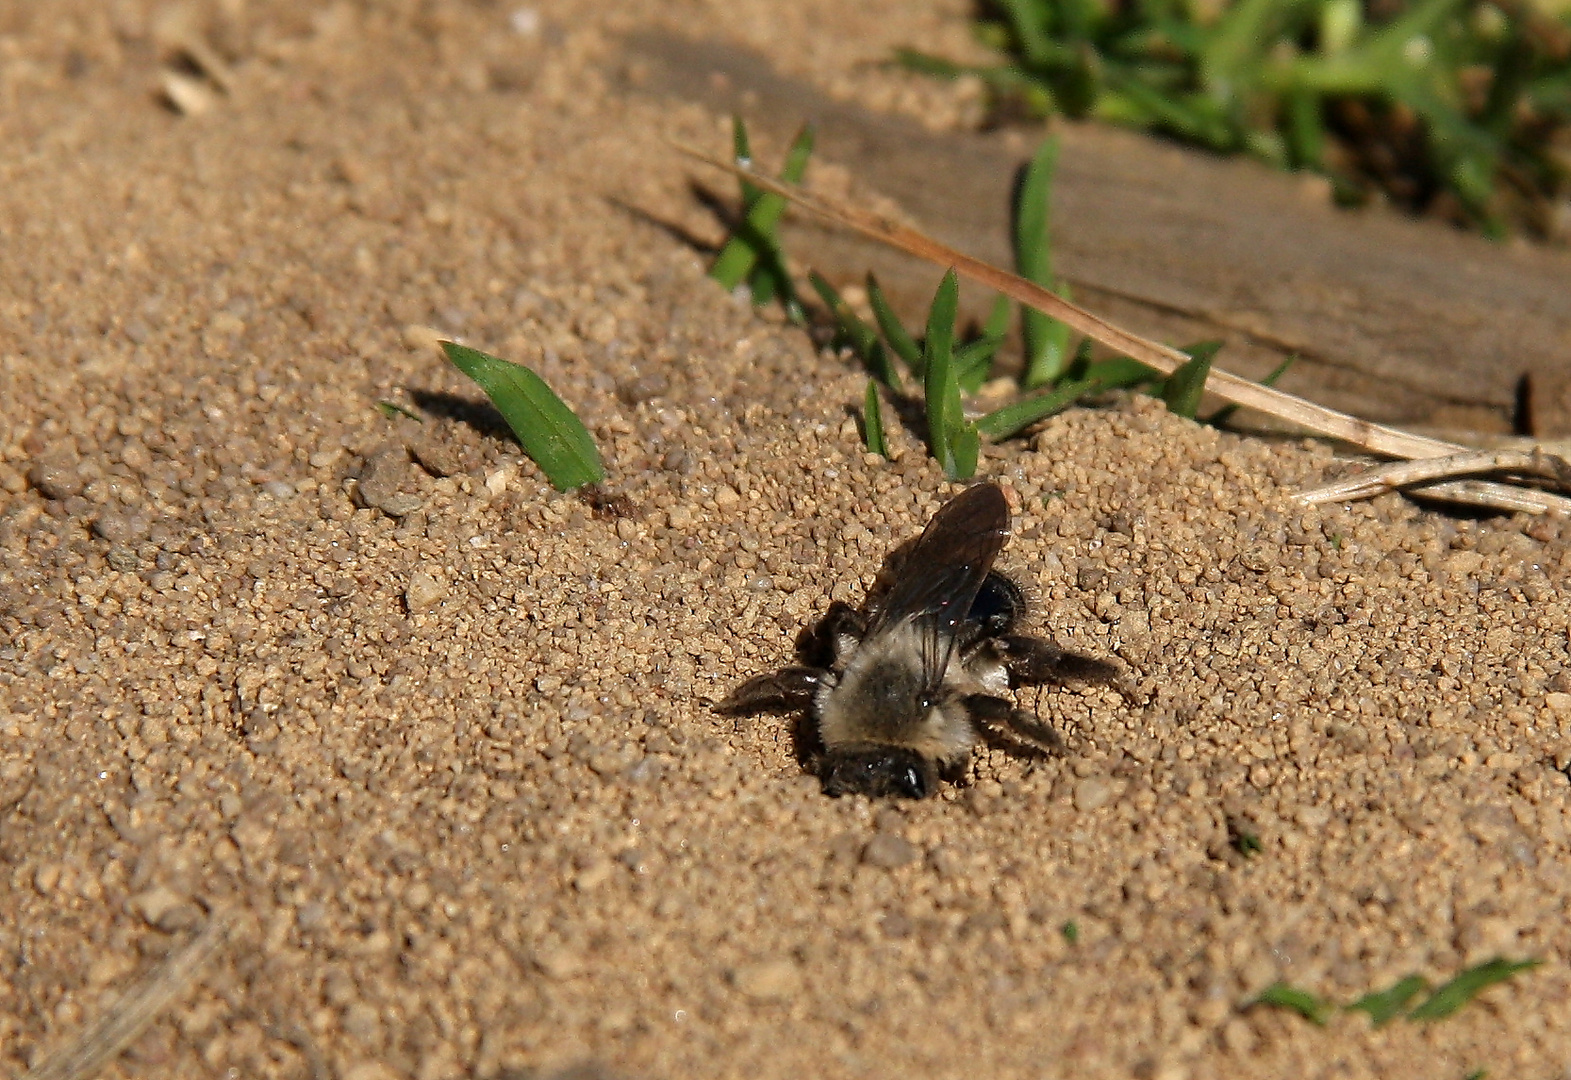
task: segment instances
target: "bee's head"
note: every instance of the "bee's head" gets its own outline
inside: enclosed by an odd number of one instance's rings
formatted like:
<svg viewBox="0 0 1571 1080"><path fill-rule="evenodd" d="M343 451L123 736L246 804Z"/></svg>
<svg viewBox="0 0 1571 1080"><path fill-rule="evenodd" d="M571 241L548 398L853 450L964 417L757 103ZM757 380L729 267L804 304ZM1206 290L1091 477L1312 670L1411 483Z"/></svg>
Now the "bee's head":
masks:
<svg viewBox="0 0 1571 1080"><path fill-rule="evenodd" d="M907 748L874 746L834 750L825 754L820 769L825 793L832 797L850 794L862 794L873 798L890 797L921 799L933 795L939 782L935 764Z"/></svg>

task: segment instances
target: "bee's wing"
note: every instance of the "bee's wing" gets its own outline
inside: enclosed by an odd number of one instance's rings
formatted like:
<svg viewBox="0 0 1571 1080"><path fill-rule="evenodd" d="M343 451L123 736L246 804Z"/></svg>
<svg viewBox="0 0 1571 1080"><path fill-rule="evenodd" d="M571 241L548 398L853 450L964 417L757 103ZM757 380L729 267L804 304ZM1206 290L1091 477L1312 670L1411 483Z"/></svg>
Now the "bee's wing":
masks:
<svg viewBox="0 0 1571 1080"><path fill-rule="evenodd" d="M1002 490L994 483L974 485L942 506L906 554L896 579L878 603L866 641L889 632L909 621L917 628L921 645L924 688L931 692L940 686L955 644L957 630L1009 535L1010 513Z"/></svg>

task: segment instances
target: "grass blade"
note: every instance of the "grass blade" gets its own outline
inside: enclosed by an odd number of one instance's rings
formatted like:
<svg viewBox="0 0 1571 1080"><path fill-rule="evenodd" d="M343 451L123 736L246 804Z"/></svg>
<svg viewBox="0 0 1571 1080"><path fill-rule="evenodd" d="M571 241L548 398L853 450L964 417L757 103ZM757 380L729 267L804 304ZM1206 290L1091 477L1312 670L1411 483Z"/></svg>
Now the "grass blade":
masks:
<svg viewBox="0 0 1571 1080"><path fill-rule="evenodd" d="M1012 437L1038 421L1062 411L1086 395L1105 388L1099 379L1090 378L1078 380L1062 380L1055 387L1004 406L980 418L975 425L980 434L995 442Z"/></svg>
<svg viewBox="0 0 1571 1080"><path fill-rule="evenodd" d="M1283 982L1278 982L1267 988L1245 1007L1267 1005L1288 1009L1297 1013L1314 1024L1323 1026L1331 1010L1330 1004L1310 992Z"/></svg>
<svg viewBox="0 0 1571 1080"><path fill-rule="evenodd" d="M1542 962L1538 960L1510 961L1503 958L1497 958L1465 970L1437 989L1409 1014L1409 1019L1416 1021L1438 1020L1450 1016L1488 987L1507 980L1519 973L1539 966Z"/></svg>
<svg viewBox="0 0 1571 1080"><path fill-rule="evenodd" d="M1183 350L1191 356L1191 360L1178 368L1164 382L1161 396L1172 413L1190 419L1194 418L1202 397L1213 359L1223 343L1219 341L1198 343Z"/></svg>
<svg viewBox="0 0 1571 1080"><path fill-rule="evenodd" d="M376 404L376 409L389 419L394 419L401 416L411 419L418 423L423 423L423 419L417 414L408 408L390 400L379 400Z"/></svg>
<svg viewBox="0 0 1571 1080"><path fill-rule="evenodd" d="M1049 289L1054 288L1051 254L1050 225L1051 182L1058 155L1058 139L1054 137L1044 140L1022 174L1014 205L1013 239L1017 271L1024 278ZM1029 389L1052 383L1062 376L1070 360L1070 332L1068 326L1033 308L1021 306L1021 324L1025 355L1024 386Z"/></svg>
<svg viewBox="0 0 1571 1080"><path fill-rule="evenodd" d="M788 201L777 194L761 192L756 185L748 184L752 190L760 192L745 213L743 221L726 244L709 271L709 276L729 291L734 289L751 275L761 261L772 263L771 273L776 291L783 297L789 294L778 290L783 267L777 236L777 228ZM779 178L785 183L796 184L801 181L813 149L814 133L811 126L804 126L790 148ZM740 141L734 138L732 146L747 149L745 130Z"/></svg>
<svg viewBox="0 0 1571 1080"><path fill-rule="evenodd" d="M603 480L603 467L594 439L572 411L531 369L449 341L440 344L450 361L484 390L514 433L525 452L536 462L556 489L566 491Z"/></svg>
<svg viewBox="0 0 1571 1080"><path fill-rule="evenodd" d="M752 154L749 136L744 122L740 115L733 115L733 158L740 167L747 169L752 169ZM765 192L744 177L740 177L739 185L744 215L750 211Z"/></svg>
<svg viewBox="0 0 1571 1080"><path fill-rule="evenodd" d="M952 269L945 274L930 309L923 349L924 388L931 450L951 480L969 478L975 472L979 451L979 438L975 427L964 420L957 368L954 361L953 343L958 306L958 278Z"/></svg>
<svg viewBox="0 0 1571 1080"><path fill-rule="evenodd" d="M867 280L868 298L880 330L892 349L907 365L913 375L920 379L924 373L922 349L906 329L888 303L875 276L869 272Z"/></svg>
<svg viewBox="0 0 1571 1080"><path fill-rule="evenodd" d="M1002 337L983 337L954 349L954 363L958 382L963 393L974 394L988 378L994 356L1002 342Z"/></svg>
<svg viewBox="0 0 1571 1080"><path fill-rule="evenodd" d="M889 353L875 331L857 315L827 280L815 271L809 274L810 283L836 322L836 340L849 346L857 355L872 376L892 388L899 389L902 381L898 369L894 366Z"/></svg>
<svg viewBox="0 0 1571 1080"><path fill-rule="evenodd" d="M1387 990L1367 994L1346 1007L1347 1011L1359 1011L1368 1014L1374 1027L1380 1027L1400 1014L1412 998L1427 989L1427 983L1420 975L1410 975L1400 980Z"/></svg>
<svg viewBox="0 0 1571 1080"><path fill-rule="evenodd" d="M1095 379L1106 389L1119 389L1131 387L1157 380L1158 373L1149 366L1128 357L1116 357L1111 359L1088 364L1079 374L1084 378Z"/></svg>
<svg viewBox="0 0 1571 1080"><path fill-rule="evenodd" d="M1002 295L998 295L983 327L983 336L989 338L1001 338L1006 337L1012 306L1008 298Z"/></svg>
<svg viewBox="0 0 1571 1080"><path fill-rule="evenodd" d="M864 399L863 420L864 444L867 450L887 459L888 455L881 409L881 403L877 390L877 380L869 378Z"/></svg>

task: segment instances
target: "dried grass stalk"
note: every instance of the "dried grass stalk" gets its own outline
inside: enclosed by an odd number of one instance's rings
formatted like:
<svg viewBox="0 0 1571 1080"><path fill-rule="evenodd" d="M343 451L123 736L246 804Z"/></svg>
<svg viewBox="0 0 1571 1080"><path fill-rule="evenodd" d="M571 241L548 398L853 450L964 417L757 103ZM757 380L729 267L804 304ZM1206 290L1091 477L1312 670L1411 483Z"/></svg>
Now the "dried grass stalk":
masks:
<svg viewBox="0 0 1571 1080"><path fill-rule="evenodd" d="M77 1033L68 1044L60 1048L25 1075L24 1080L88 1080L141 1035L154 1020L192 985L226 939L227 921L216 915L190 943L171 955L142 982L123 994L102 1017Z"/></svg>

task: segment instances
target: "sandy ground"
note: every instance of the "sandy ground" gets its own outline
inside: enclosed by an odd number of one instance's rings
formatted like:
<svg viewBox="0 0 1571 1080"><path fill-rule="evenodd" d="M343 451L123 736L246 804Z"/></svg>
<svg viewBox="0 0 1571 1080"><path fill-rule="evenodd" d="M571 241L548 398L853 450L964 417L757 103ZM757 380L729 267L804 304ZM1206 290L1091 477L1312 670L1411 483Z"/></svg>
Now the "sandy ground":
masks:
<svg viewBox="0 0 1571 1080"><path fill-rule="evenodd" d="M744 678L787 661L795 634L833 599L858 600L884 557L954 491L902 430L895 464L864 457L850 415L864 377L706 281L703 254L654 221L719 236L662 138L721 143L724 117L611 92L604 72L633 17L567 3L522 13L495 3L221 3L159 13L139 1L15 3L0 7L0 891L0 1073L17 1076L69 1042L193 937L228 927L215 958L104 1074L450 1080L473 1076L1371 1077L1564 1076L1571 1065L1568 592L1571 549L1557 522L1456 519L1397 500L1304 511L1291 492L1342 469L1325 446L1246 439L1176 419L1145 398L1067 414L983 460L1020 507L1004 562L1039 594L1032 629L1128 666L1142 704L1103 689L1050 692L1035 703L1069 743L1059 760L981 753L966 782L921 805L826 799L804 769L790 719L720 720L708 706ZM868 64L912 40L955 54L967 46L960 5L665 3L642 19L771 49L783 69L882 106L963 120L967 99ZM478 394L431 349L444 334L534 365L589 422L634 513L610 520L545 486ZM1442 1023L1371 1025L1344 1013L1324 1027L1244 1002L1280 978L1344 1002L1416 971L1434 982L1496 955L1545 961ZM228 86L203 76L180 116L154 93L180 40L211 47ZM382 416L383 398L411 407L425 423Z"/></svg>

